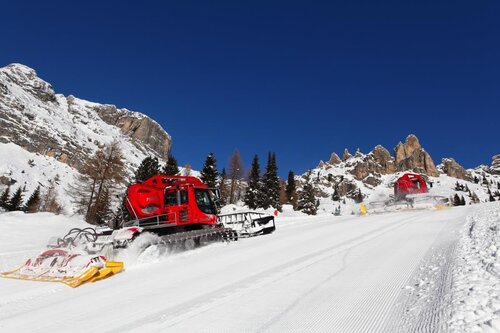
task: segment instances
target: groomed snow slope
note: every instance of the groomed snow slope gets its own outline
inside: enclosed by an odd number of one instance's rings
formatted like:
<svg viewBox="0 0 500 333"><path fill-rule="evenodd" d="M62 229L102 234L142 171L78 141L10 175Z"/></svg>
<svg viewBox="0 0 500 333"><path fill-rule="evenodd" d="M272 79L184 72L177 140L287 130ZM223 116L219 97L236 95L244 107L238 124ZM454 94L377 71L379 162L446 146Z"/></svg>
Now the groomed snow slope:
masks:
<svg viewBox="0 0 500 333"><path fill-rule="evenodd" d="M135 259L131 248L121 255L127 259L125 272L104 281L72 289L60 284L0 279L0 331L33 332L282 332L382 332L441 331L446 330L451 308L450 292L451 288L451 264L456 254L456 245L467 216L483 205L477 205L438 211L414 211L372 216L278 218L276 233L225 244L215 244L191 251L159 258L152 250ZM21 263L17 250L29 253L40 248L48 233L63 234L71 226L61 221L49 221L46 215L0 214L0 268L7 269Z"/></svg>

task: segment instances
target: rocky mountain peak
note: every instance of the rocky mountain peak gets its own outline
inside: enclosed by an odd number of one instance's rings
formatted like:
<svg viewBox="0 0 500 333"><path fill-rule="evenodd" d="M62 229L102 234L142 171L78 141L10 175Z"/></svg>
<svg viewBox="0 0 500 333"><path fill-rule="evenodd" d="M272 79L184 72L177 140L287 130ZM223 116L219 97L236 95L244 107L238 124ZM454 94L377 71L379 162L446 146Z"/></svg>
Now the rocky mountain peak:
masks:
<svg viewBox="0 0 500 333"><path fill-rule="evenodd" d="M490 169L492 173L496 174L500 174L500 154L499 154L492 157L492 164Z"/></svg>
<svg viewBox="0 0 500 333"><path fill-rule="evenodd" d="M383 169L384 170L383 174L391 174L395 172L396 170L394 159L386 148L381 145L377 145L372 151L371 154L376 163L380 165Z"/></svg>
<svg viewBox="0 0 500 333"><path fill-rule="evenodd" d="M439 172L436 167L431 157L421 146L418 139L415 135L411 134L406 138L405 143L399 143L394 150L395 160L397 170L403 171L408 170L414 170L414 171L436 177L439 176Z"/></svg>
<svg viewBox="0 0 500 333"><path fill-rule="evenodd" d="M346 161L348 159L352 157L352 156L347 148L345 148L342 158L342 161Z"/></svg>
<svg viewBox="0 0 500 333"><path fill-rule="evenodd" d="M0 69L0 95L7 95L9 92L6 82L9 82L19 87L36 98L46 102L56 102L55 92L50 84L38 77L34 69L24 65L16 63L14 63L1 68Z"/></svg>
<svg viewBox="0 0 500 333"><path fill-rule="evenodd" d="M58 160L78 169L88 157L105 144L118 140L124 153L129 170L134 169L145 156L154 155L161 159L166 157L170 149L172 140L169 134L165 132L159 124L143 114L125 109L118 109L115 105L93 103L71 96L66 97L55 93L51 85L37 76L36 71L22 64L12 64L0 69L0 119L1 143L13 143L30 152L54 157Z"/></svg>
<svg viewBox="0 0 500 333"><path fill-rule="evenodd" d="M394 151L395 153L396 162L398 163L412 155L416 150L421 150L422 148L417 137L413 134L411 134L406 138L405 143L399 142Z"/></svg>
<svg viewBox="0 0 500 333"><path fill-rule="evenodd" d="M451 177L470 181L472 178L468 172L459 164L452 158L443 158L442 160L442 164L440 165L440 169L446 174Z"/></svg>
<svg viewBox="0 0 500 333"><path fill-rule="evenodd" d="M328 164L334 165L339 164L342 162L338 155L334 152L333 154L332 152L330 159L328 160Z"/></svg>

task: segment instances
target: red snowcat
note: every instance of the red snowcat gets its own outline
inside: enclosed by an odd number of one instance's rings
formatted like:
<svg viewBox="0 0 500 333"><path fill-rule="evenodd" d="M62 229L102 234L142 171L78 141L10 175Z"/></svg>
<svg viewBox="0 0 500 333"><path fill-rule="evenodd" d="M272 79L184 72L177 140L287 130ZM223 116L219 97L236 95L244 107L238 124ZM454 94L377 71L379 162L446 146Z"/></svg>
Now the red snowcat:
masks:
<svg viewBox="0 0 500 333"><path fill-rule="evenodd" d="M410 173L406 173L398 179L394 184L394 195L397 200L403 199L410 194L427 193L428 189L425 181L423 177L417 174Z"/></svg>
<svg viewBox="0 0 500 333"><path fill-rule="evenodd" d="M179 234L188 235L202 235L207 234L220 236L224 239L235 239L239 236L251 236L264 233L272 233L275 229L274 216L255 212L243 212L218 215L218 203L221 197L218 190L210 188L197 177L189 176L178 176L156 175L141 183L131 185L127 191L126 206L128 211L135 219L125 223L122 227L139 227L164 237L166 239L172 238L177 239L181 238ZM168 237L168 235L175 235L175 237Z"/></svg>

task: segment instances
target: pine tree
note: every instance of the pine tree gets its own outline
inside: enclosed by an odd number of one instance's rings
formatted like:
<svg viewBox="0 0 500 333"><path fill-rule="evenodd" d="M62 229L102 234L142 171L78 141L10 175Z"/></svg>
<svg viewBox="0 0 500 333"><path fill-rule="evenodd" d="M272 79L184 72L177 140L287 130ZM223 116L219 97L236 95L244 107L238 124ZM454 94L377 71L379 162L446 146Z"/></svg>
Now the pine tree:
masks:
<svg viewBox="0 0 500 333"><path fill-rule="evenodd" d="M213 153L209 153L204 163L202 171L200 172L201 176L201 180L209 187L212 188L216 188L217 186L217 179L219 175L216 165L216 161L215 157Z"/></svg>
<svg viewBox="0 0 500 333"><path fill-rule="evenodd" d="M29 198L25 205L23 210L27 212L28 213L34 213L39 211L41 202L40 190L40 186L38 186Z"/></svg>
<svg viewBox="0 0 500 333"><path fill-rule="evenodd" d="M477 176L474 176L474 183L478 184L479 182L479 180Z"/></svg>
<svg viewBox="0 0 500 333"><path fill-rule="evenodd" d="M137 169L135 173L134 178L136 183L140 183L150 178L151 177L160 173L160 165L157 157L156 157L149 156L144 159L143 160Z"/></svg>
<svg viewBox="0 0 500 333"><path fill-rule="evenodd" d="M453 206L459 206L461 205L461 201L459 196L457 196L459 195L455 193L455 195L453 197Z"/></svg>
<svg viewBox="0 0 500 333"><path fill-rule="evenodd" d="M286 185L287 183L281 180L280 181L280 190L279 201L282 207L284 204L288 204L289 202L286 192Z"/></svg>
<svg viewBox="0 0 500 333"><path fill-rule="evenodd" d="M460 204L461 206L465 206L466 204L464 197L465 196L461 196L460 200Z"/></svg>
<svg viewBox="0 0 500 333"><path fill-rule="evenodd" d="M260 191L261 187L260 174L260 169L257 155L255 155L252 161L251 168L248 181L248 185L245 193L244 202L250 209L255 209L259 207L259 198L261 194Z"/></svg>
<svg viewBox="0 0 500 333"><path fill-rule="evenodd" d="M179 174L179 170L178 166L177 161L173 155L169 153L167 161L165 165L162 170L162 173L166 175L177 175Z"/></svg>
<svg viewBox="0 0 500 333"><path fill-rule="evenodd" d="M490 189L491 188L488 188L489 200L491 202L495 201L495 198L494 198Z"/></svg>
<svg viewBox="0 0 500 333"><path fill-rule="evenodd" d="M23 188L19 187L18 188L11 198L10 199L8 203L7 209L10 211L16 211L21 210L22 202L23 201L22 194L22 189Z"/></svg>
<svg viewBox="0 0 500 333"><path fill-rule="evenodd" d="M296 187L294 174L293 171L289 171L287 179L286 192L288 202L291 202L292 200L293 193L296 191Z"/></svg>
<svg viewBox="0 0 500 333"><path fill-rule="evenodd" d="M262 178L262 207L265 209L272 207L280 211L282 210L281 204L279 199L280 187L280 182L279 178L277 174L277 167L275 153L268 153L268 161L267 165L266 170Z"/></svg>
<svg viewBox="0 0 500 333"><path fill-rule="evenodd" d="M8 210L8 206L10 195L10 187L6 187L4 191L0 197L0 208L2 208L6 210Z"/></svg>
<svg viewBox="0 0 500 333"><path fill-rule="evenodd" d="M297 207L298 199L297 189L295 181L295 176L293 171L289 171L288 176L286 188L285 190L288 202L288 203L292 204L294 211Z"/></svg>
<svg viewBox="0 0 500 333"><path fill-rule="evenodd" d="M306 175L305 183L302 189L299 193L298 204L298 210L302 211L309 215L316 215L317 211L316 200L314 193L314 189L311 183L310 178L310 170Z"/></svg>

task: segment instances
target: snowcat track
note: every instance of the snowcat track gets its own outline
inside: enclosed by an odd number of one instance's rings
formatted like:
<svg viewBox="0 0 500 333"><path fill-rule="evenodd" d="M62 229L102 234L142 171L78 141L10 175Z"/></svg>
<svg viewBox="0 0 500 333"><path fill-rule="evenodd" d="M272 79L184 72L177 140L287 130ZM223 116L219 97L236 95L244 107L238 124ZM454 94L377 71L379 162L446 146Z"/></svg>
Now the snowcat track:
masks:
<svg viewBox="0 0 500 333"><path fill-rule="evenodd" d="M238 240L238 236L237 232L229 228L215 228L213 229L205 229L185 232L168 235L161 236L161 240L160 244L176 247L183 247L186 249L190 249L196 246L217 242L226 241L234 241ZM188 243L191 239L195 243Z"/></svg>

